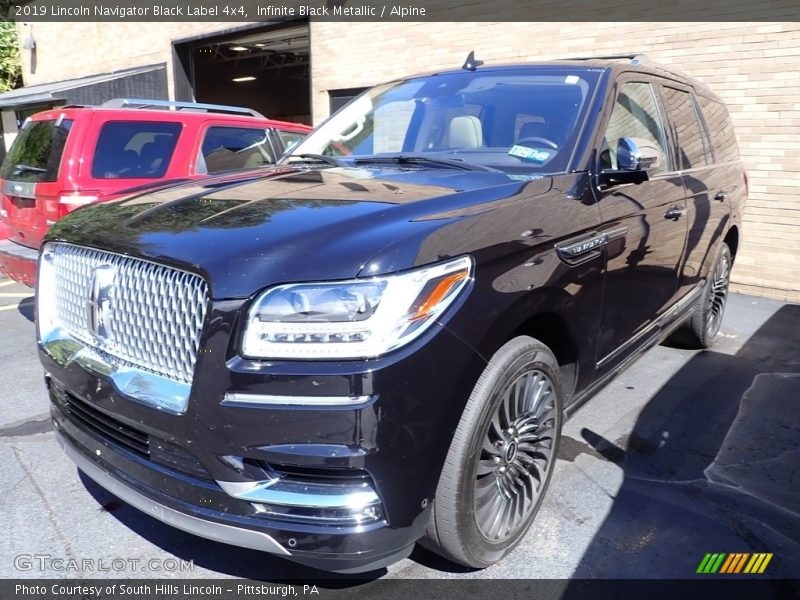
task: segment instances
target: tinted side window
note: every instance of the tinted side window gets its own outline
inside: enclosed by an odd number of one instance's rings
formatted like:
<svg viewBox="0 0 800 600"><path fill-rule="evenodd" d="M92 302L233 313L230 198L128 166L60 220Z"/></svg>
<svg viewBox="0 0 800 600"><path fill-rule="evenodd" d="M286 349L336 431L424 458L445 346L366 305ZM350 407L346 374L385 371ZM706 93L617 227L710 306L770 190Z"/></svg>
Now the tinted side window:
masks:
<svg viewBox="0 0 800 600"><path fill-rule="evenodd" d="M303 133L281 130L277 130L284 147L284 152L289 152L293 147L307 135Z"/></svg>
<svg viewBox="0 0 800 600"><path fill-rule="evenodd" d="M160 178L164 176L174 151L182 127L180 123L127 121L117 121L104 124L99 135L92 164L92 177L100 179L129 178Z"/></svg>
<svg viewBox="0 0 800 600"><path fill-rule="evenodd" d="M690 93L672 88L664 87L664 99L672 122L674 126L677 139L678 152L681 162L680 168L685 169L707 165L713 162L710 155L710 150L706 146L705 136L694 104L691 97Z"/></svg>
<svg viewBox="0 0 800 600"><path fill-rule="evenodd" d="M4 179L25 182L51 182L57 180L59 168L64 149L72 124L72 120L62 119L58 127L55 120L29 122L18 135L7 155L0 170L0 176Z"/></svg>
<svg viewBox="0 0 800 600"><path fill-rule="evenodd" d="M712 139L717 162L726 162L739 160L739 153L734 130L727 108L721 103L702 96L698 96L698 101L703 112L708 129Z"/></svg>
<svg viewBox="0 0 800 600"><path fill-rule="evenodd" d="M243 127L231 127L215 126L208 129L203 140L198 168L198 172L213 173L235 169L254 168L275 163L272 149L269 142L266 130Z"/></svg>
<svg viewBox="0 0 800 600"><path fill-rule="evenodd" d="M617 148L620 139L624 137L637 138L644 141L658 149L661 157L656 166L650 169L651 174L665 173L668 167L665 136L653 89L650 83L631 82L621 85L606 129L604 145L601 155L601 167L607 169L617 169Z"/></svg>

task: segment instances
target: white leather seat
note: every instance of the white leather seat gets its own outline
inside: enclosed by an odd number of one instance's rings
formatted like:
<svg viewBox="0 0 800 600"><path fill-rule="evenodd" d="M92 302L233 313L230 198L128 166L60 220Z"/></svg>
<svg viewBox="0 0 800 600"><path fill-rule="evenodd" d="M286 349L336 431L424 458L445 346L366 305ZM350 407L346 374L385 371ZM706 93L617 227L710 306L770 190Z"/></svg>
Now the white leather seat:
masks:
<svg viewBox="0 0 800 600"><path fill-rule="evenodd" d="M448 145L452 148L477 148L483 145L482 126L480 120L474 116L459 116L453 118L450 122L448 138Z"/></svg>

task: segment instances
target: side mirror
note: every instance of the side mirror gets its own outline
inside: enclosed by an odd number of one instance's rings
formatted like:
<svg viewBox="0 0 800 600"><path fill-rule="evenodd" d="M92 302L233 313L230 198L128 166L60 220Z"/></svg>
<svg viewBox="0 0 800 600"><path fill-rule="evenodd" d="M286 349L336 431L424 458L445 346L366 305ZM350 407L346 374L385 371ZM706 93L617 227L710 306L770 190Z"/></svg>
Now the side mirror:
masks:
<svg viewBox="0 0 800 600"><path fill-rule="evenodd" d="M627 171L644 170L659 166L660 162L660 154L658 148L650 141L640 138L623 137L618 141L617 154L618 169Z"/></svg>
<svg viewBox="0 0 800 600"><path fill-rule="evenodd" d="M649 180L647 169L659 166L661 158L660 150L652 143L646 139L638 138L624 137L618 140L617 153L617 159L618 169L605 169L599 173L598 183L601 187L606 188L624 184L638 184Z"/></svg>

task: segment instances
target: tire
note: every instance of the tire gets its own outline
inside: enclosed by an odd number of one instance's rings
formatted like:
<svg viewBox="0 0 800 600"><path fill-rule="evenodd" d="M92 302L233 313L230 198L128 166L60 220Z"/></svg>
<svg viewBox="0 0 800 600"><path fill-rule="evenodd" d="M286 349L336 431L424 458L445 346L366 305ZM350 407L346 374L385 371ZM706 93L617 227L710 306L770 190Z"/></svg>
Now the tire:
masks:
<svg viewBox="0 0 800 600"><path fill-rule="evenodd" d="M694 348L703 349L710 347L718 336L727 300L732 262L732 257L729 247L723 242L713 269L710 273L704 290L696 302L692 316L686 326L690 345Z"/></svg>
<svg viewBox="0 0 800 600"><path fill-rule="evenodd" d="M506 343L492 358L473 389L453 438L438 485L424 545L452 561L471 568L484 568L501 560L519 543L532 524L550 481L557 454L563 416L561 378L556 358L545 345L530 337L520 336Z"/></svg>

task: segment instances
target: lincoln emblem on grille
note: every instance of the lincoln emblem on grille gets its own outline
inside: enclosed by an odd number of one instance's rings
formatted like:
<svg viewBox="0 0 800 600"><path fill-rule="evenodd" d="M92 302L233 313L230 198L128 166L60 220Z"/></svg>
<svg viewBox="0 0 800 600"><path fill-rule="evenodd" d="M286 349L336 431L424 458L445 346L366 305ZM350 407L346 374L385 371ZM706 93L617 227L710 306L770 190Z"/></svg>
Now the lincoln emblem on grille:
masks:
<svg viewBox="0 0 800 600"><path fill-rule="evenodd" d="M116 274L116 268L111 265L103 265L93 269L89 285L89 290L86 305L87 328L97 339L106 340L110 334L110 312Z"/></svg>

